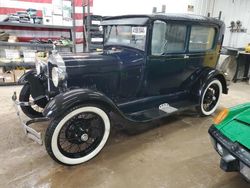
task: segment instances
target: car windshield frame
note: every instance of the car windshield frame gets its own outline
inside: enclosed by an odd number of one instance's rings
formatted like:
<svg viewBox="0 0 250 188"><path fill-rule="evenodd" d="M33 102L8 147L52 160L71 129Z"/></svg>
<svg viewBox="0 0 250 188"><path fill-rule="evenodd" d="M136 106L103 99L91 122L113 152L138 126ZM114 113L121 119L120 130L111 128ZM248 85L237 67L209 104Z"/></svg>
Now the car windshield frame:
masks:
<svg viewBox="0 0 250 188"><path fill-rule="evenodd" d="M104 47L107 46L124 46L140 50L145 52L146 51L146 47L148 30L148 26L147 25L143 25L137 24L139 25L123 24L118 24L114 25L104 25L104 39L103 43Z"/></svg>
<svg viewBox="0 0 250 188"><path fill-rule="evenodd" d="M142 51L146 51L146 47L148 31L148 22L150 18L146 16L128 16L130 17L123 16L119 16L121 17L112 18L108 18L102 21L101 25L103 26L103 45L104 47L109 46L123 46L132 48L137 49ZM117 27L119 30L118 34L117 33L113 31L117 31ZM109 39L113 39L113 41L109 41ZM114 34L115 33L118 35L114 36ZM118 41L118 37L119 39L121 41ZM112 37L114 38L109 38Z"/></svg>

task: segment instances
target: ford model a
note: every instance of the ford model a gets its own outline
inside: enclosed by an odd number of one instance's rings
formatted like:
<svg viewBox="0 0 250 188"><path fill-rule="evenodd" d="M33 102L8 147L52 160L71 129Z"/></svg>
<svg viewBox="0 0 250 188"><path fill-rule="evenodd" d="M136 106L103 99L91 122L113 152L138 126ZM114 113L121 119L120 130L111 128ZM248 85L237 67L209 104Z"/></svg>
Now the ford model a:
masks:
<svg viewBox="0 0 250 188"><path fill-rule="evenodd" d="M187 15L166 15L156 14L154 15L132 15L106 18L102 23L104 31L104 49L102 53L79 54L65 55L53 51L47 62L37 62L35 70L29 72L21 78L21 82L25 83L19 97L20 102L16 101L16 95L12 96L14 101L20 105L23 112L33 119L22 123L27 134L38 142L42 143L41 135L29 126L32 122L50 120L44 139L45 145L49 155L57 162L69 165L82 163L96 156L104 146L109 136L111 121L110 112L114 112L129 122L149 122L195 106L200 115L210 115L215 111L222 93L227 94L227 85L223 74L215 69L224 33L224 23L218 20L201 16ZM41 111L37 111L34 106L40 107Z"/></svg>

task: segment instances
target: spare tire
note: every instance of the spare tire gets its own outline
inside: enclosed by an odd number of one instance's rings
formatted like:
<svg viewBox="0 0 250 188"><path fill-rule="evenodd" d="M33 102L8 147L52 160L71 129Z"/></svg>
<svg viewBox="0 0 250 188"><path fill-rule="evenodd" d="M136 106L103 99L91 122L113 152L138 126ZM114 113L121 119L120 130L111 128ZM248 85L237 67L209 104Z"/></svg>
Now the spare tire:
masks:
<svg viewBox="0 0 250 188"><path fill-rule="evenodd" d="M31 118L34 118L43 117L42 111L44 107L45 107L47 103L47 99L45 98L38 100L37 103L33 106L21 106L21 108L24 114ZM22 102L29 102L31 97L30 83L26 83L21 90L19 97L19 101Z"/></svg>
<svg viewBox="0 0 250 188"><path fill-rule="evenodd" d="M222 63L218 69L220 70L226 75L226 79L229 81L233 81L234 78L236 74L237 68L237 64L236 57L234 56L228 56Z"/></svg>

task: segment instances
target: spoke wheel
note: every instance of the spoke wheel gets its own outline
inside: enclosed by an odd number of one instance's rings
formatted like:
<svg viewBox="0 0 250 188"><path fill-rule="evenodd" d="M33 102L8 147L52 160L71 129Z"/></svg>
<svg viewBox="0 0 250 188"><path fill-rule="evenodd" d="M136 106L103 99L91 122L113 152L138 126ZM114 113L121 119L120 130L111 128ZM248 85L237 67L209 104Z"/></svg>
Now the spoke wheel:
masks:
<svg viewBox="0 0 250 188"><path fill-rule="evenodd" d="M53 120L46 131L45 142L46 148L49 154L55 161L68 165L73 165L82 163L87 161L96 156L104 146L108 138L110 130L110 121L108 116L105 111L98 107L94 106L84 106L78 107L72 109L67 113L63 117Z"/></svg>
<svg viewBox="0 0 250 188"><path fill-rule="evenodd" d="M221 83L218 79L214 79L210 81L205 88L202 95L200 105L198 109L199 110L201 115L205 115L206 116L211 115L215 111L218 106L222 92L222 87Z"/></svg>
<svg viewBox="0 0 250 188"><path fill-rule="evenodd" d="M69 120L66 123L61 130L58 137L58 146L60 151L66 156L72 158L77 158L82 157L89 154L90 153L99 145L102 139L105 127L101 117L96 114L87 112L84 112L80 114L73 117Z"/></svg>

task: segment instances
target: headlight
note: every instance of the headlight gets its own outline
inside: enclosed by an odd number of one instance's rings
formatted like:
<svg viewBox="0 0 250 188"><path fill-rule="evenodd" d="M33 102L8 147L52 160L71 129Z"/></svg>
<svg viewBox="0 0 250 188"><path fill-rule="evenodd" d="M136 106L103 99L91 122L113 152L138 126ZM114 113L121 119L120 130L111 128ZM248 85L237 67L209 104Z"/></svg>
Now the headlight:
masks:
<svg viewBox="0 0 250 188"><path fill-rule="evenodd" d="M224 152L224 150L222 146L218 143L217 143L216 147L217 145L217 150L220 155L223 156Z"/></svg>
<svg viewBox="0 0 250 188"><path fill-rule="evenodd" d="M221 123L228 115L229 114L229 110L226 108L220 112L214 119L214 123L217 124Z"/></svg>
<svg viewBox="0 0 250 188"><path fill-rule="evenodd" d="M58 68L57 67L53 67L52 70L52 80L55 87L57 87L59 82L59 75Z"/></svg>
<svg viewBox="0 0 250 188"><path fill-rule="evenodd" d="M37 75L39 75L41 72L40 63L36 63L35 66Z"/></svg>
<svg viewBox="0 0 250 188"><path fill-rule="evenodd" d="M55 87L56 87L58 86L60 81L64 80L66 77L66 76L65 72L61 69L57 67L53 67L52 70L52 80Z"/></svg>
<svg viewBox="0 0 250 188"><path fill-rule="evenodd" d="M45 63L44 63L40 61L36 61L35 65L36 69L36 71L37 75L38 75L45 71L46 70L46 66Z"/></svg>

